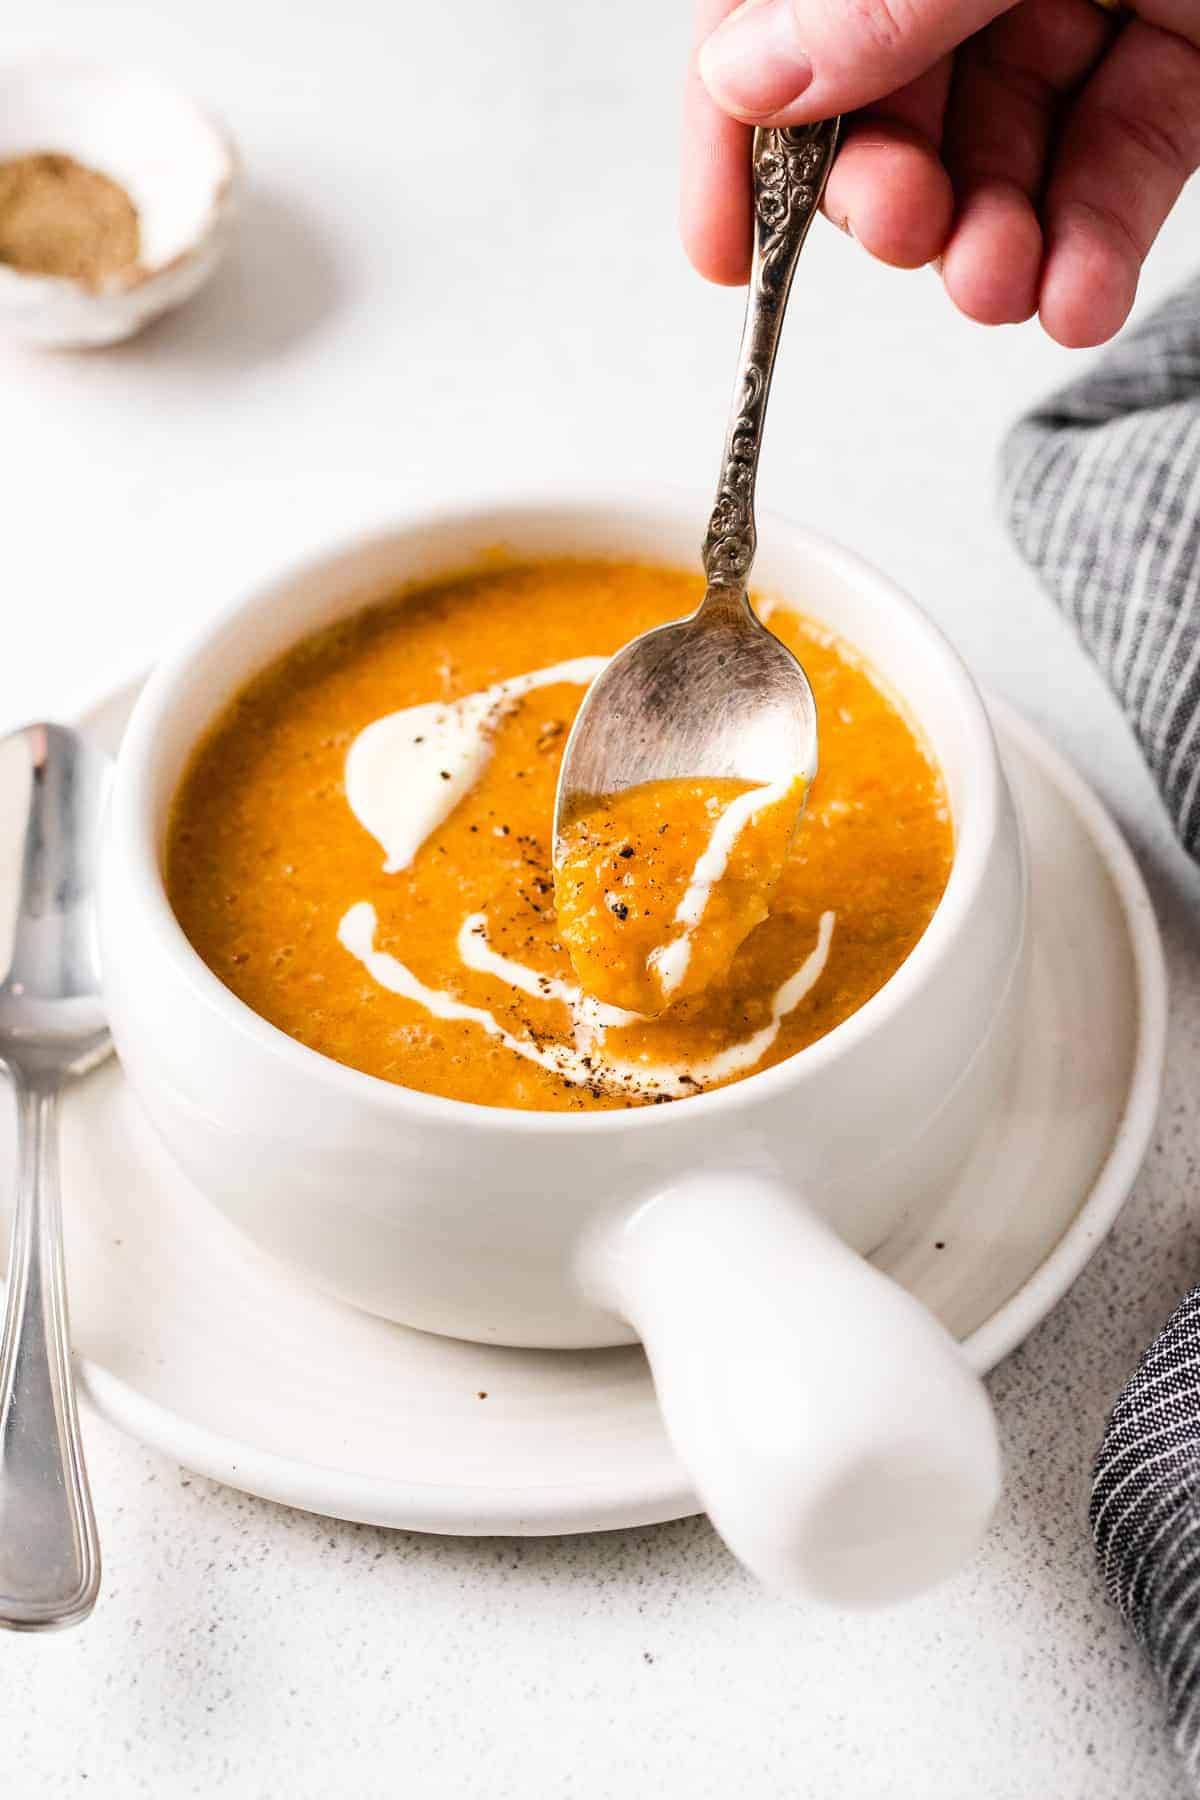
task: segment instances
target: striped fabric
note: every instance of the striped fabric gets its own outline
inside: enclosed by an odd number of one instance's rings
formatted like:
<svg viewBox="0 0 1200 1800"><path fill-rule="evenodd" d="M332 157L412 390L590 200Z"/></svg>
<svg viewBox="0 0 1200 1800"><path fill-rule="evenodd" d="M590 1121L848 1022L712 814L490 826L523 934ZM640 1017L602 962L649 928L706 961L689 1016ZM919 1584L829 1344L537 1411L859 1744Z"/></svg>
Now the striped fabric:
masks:
<svg viewBox="0 0 1200 1800"><path fill-rule="evenodd" d="M1200 858L1200 285L1198 280L1125 338L1082 379L1016 426L1003 451L1004 503L1017 545L1070 619L1122 702L1187 851ZM1200 1292L1191 1291L1147 1352L1113 1410L1095 1465L1090 1518L1101 1569L1111 1597L1130 1623L1160 1678L1175 1739L1196 1792L1200 1795Z"/></svg>
<svg viewBox="0 0 1200 1800"><path fill-rule="evenodd" d="M1144 1646L1164 1688L1170 1725L1196 1790L1200 1793L1200 1290L1190 1292L1147 1352L1113 1410L1095 1467L1090 1516L1101 1568L1110 1594Z"/></svg>
<svg viewBox="0 0 1200 1800"><path fill-rule="evenodd" d="M1086 376L1019 424L1009 437L1003 452L1004 506L1018 547L1045 582L1120 697L1186 849L1200 856L1200 285L1198 280L1125 338Z"/></svg>

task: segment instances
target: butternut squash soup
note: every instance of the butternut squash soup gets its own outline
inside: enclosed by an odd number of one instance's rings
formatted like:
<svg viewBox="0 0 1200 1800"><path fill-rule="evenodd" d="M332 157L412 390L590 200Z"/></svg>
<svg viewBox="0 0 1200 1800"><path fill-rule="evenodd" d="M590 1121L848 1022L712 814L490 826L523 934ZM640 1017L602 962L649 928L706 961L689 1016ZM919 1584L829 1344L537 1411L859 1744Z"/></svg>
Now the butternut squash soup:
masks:
<svg viewBox="0 0 1200 1800"><path fill-rule="evenodd" d="M611 562L559 561L491 569L394 597L304 641L249 682L214 724L188 767L171 811L166 860L167 891L183 929L206 964L250 1008L301 1042L348 1065L409 1088L482 1104L548 1110L590 1110L678 1100L774 1064L822 1036L866 1001L904 960L928 924L949 875L954 837L940 773L908 723L851 648L786 608L763 606L773 628L805 664L818 703L822 762L798 830L799 793L713 780L654 783L591 806L565 833L556 895L551 836L556 779L565 737L588 682L630 637L695 608L702 582L689 574Z"/></svg>

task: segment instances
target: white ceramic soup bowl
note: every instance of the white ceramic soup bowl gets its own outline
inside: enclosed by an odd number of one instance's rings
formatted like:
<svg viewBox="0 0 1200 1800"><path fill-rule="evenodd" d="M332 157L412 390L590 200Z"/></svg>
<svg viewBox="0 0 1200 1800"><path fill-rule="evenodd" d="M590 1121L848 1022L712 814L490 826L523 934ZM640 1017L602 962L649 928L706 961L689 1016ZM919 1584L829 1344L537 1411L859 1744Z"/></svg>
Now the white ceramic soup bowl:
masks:
<svg viewBox="0 0 1200 1800"><path fill-rule="evenodd" d="M669 1433L716 1525L742 1560L770 1584L846 1602L873 1602L912 1592L958 1565L981 1536L999 1489L999 1459L989 1402L951 1337L921 1306L862 1260L902 1219L950 1183L993 1106L1013 1052L1023 985L1026 885L1020 832L981 698L958 657L926 617L886 578L819 536L768 516L760 524L756 587L827 624L863 651L923 730L946 776L957 836L953 872L933 921L908 960L861 1010L801 1054L731 1086L670 1105L576 1115L485 1108L412 1092L346 1068L293 1041L239 1002L204 965L177 925L163 886L163 846L171 798L199 736L248 677L301 637L397 587L467 569L502 545L518 559L571 553L692 567L705 513L702 500L613 493L573 499L493 502L406 520L296 568L238 600L165 661L140 697L119 755L104 876L101 930L109 1010L118 1050L140 1102L187 1175L246 1233L302 1276L360 1307L432 1332L515 1345L572 1349L644 1341Z"/></svg>

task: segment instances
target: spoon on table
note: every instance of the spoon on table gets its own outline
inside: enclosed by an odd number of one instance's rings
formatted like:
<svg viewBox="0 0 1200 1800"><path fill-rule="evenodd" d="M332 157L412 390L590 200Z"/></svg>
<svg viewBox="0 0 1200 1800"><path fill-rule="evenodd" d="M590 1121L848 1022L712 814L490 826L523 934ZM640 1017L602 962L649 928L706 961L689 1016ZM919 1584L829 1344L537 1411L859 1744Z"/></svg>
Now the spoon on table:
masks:
<svg viewBox="0 0 1200 1800"><path fill-rule="evenodd" d="M0 1057L15 1090L18 1126L17 1188L0 1359L0 1626L32 1631L77 1623L91 1613L100 1583L99 1549L77 1418L71 1366L57 1163L57 1102L61 1087L105 1059L112 1046L102 1010L94 925L97 861L110 773L109 759L69 729L37 723L0 741L0 770L19 763L29 792L10 966L0 986Z"/></svg>
<svg viewBox="0 0 1200 1800"><path fill-rule="evenodd" d="M784 313L795 266L835 156L840 120L834 119L805 127L756 130L752 155L755 232L752 267L734 398L716 498L702 552L708 588L697 612L683 620L652 629L622 648L592 684L568 737L560 772L555 809L555 861L558 865L563 829L599 799L641 782L668 777L725 776L767 784L802 777L801 805L817 766L817 718L812 690L797 658L755 617L746 587L756 548L753 500L765 410Z"/></svg>

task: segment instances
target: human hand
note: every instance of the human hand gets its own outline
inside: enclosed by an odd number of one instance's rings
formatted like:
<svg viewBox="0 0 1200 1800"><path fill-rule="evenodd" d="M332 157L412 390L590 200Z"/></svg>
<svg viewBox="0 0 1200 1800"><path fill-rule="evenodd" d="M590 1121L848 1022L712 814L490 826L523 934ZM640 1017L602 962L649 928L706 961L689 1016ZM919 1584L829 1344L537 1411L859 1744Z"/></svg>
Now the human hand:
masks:
<svg viewBox="0 0 1200 1800"><path fill-rule="evenodd" d="M1118 331L1132 307L1142 261L1187 180L1200 164L1200 0L1137 0L1137 15L1104 11L1099 0L749 0L734 11L732 0L697 0L695 46L688 71L683 150L681 228L689 259L711 281L733 285L747 278L751 237L748 138L750 126L801 124L844 112L847 132L824 195L824 212L879 260L906 269L938 261L949 297L967 317L991 325L1039 317L1049 335L1066 346L1099 345Z"/></svg>

